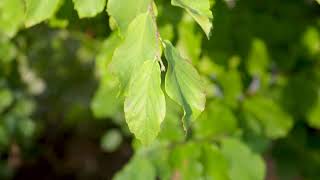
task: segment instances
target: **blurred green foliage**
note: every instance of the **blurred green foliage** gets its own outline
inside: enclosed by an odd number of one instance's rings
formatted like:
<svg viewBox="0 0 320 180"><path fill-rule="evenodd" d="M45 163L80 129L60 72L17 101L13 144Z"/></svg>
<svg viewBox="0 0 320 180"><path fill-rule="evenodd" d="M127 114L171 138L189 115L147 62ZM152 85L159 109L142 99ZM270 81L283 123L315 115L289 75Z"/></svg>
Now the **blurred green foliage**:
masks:
<svg viewBox="0 0 320 180"><path fill-rule="evenodd" d="M0 0L0 179L13 179L25 161L36 158L45 150L41 140L52 133L75 131L83 136L93 137L105 153L116 152L130 142L134 153L130 161L115 176L115 180L128 179L175 179L192 180L199 179L242 180L281 179L285 180L300 179L316 180L320 177L320 5L315 0L272 0L266 1L244 0L223 0L209 1L213 15L205 14L214 23L210 41L206 36L208 32L208 22L201 22L201 27L191 18L198 15L195 11L187 12L177 6L194 6L190 0L174 0L175 7L168 0L156 0L158 25L161 37L172 41L182 56L188 59L198 70L204 83L207 99L205 111L191 125L190 131L186 137L181 120L184 113L180 106L166 97L166 115L157 139L151 145L145 146L133 138L124 119L123 108L124 97L119 93L119 83L108 69L114 51L123 40L123 34L129 26L130 21L119 24L106 13L106 3L112 4L116 7L129 12L131 6L115 6L123 1L103 0L86 1L82 0L51 0L49 5L39 0ZM79 179L85 179L84 172L79 172ZM123 14L111 14L121 19ZM111 32L118 27L121 32Z"/></svg>

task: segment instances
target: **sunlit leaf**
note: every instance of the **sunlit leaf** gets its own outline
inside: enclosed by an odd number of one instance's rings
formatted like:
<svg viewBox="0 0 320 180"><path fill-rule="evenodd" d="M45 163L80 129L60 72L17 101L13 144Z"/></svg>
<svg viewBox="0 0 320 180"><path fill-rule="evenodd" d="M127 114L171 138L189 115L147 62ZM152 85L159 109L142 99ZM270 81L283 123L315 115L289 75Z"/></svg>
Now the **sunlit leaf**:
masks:
<svg viewBox="0 0 320 180"><path fill-rule="evenodd" d="M171 0L172 5L181 7L185 9L197 22L199 24L206 34L209 39L210 35L212 27L212 22L213 17L212 13L210 9L210 1L208 0Z"/></svg>
<svg viewBox="0 0 320 180"><path fill-rule="evenodd" d="M24 5L24 1L22 0L1 0L0 3L0 34L2 33L10 37L14 36L21 26L23 24L25 11Z"/></svg>
<svg viewBox="0 0 320 180"><path fill-rule="evenodd" d="M37 24L41 22L42 21L46 20L53 16L58 9L60 5L60 1L62 0L25 0L26 4L26 10L27 8L26 15L26 19L25 23L26 27L29 27Z"/></svg>
<svg viewBox="0 0 320 180"><path fill-rule="evenodd" d="M160 126L165 116L165 110L166 108L164 95L161 89L161 75L160 68L157 62L153 60L148 60L138 69L137 69L132 78L128 92L128 96L126 98L124 107L126 120L129 127L130 131L134 133L137 139L138 139L144 144L148 144L153 141L158 134L160 130Z"/></svg>
<svg viewBox="0 0 320 180"><path fill-rule="evenodd" d="M78 16L81 18L88 17L92 17L96 16L96 15L104 10L106 4L106 0L73 0L74 6L78 13Z"/></svg>
<svg viewBox="0 0 320 180"><path fill-rule="evenodd" d="M121 34L125 34L130 23L141 13L145 13L148 9L148 8L152 1L150 0L110 0L108 1L107 10L109 14L109 15L113 17L119 27ZM139 29L141 27L137 26L135 28Z"/></svg>
<svg viewBox="0 0 320 180"><path fill-rule="evenodd" d="M160 47L160 43L156 35L156 31L151 15L148 13L144 13L135 18L130 25L126 36L122 44L115 50L110 67L110 70L117 75L119 79L123 89L126 89L133 72L137 70L146 60L152 60L156 59L156 55L161 51Z"/></svg>

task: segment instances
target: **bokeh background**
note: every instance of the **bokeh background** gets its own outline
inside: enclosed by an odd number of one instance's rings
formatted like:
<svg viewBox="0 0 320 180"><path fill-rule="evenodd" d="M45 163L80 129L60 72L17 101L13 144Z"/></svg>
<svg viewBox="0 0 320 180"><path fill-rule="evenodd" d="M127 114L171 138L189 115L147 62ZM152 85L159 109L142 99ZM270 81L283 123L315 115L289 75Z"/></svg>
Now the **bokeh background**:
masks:
<svg viewBox="0 0 320 180"><path fill-rule="evenodd" d="M266 180L320 180L320 5L313 0L216 0L212 9L214 15L212 36L209 41L202 31L180 8L171 6L169 0L157 0L158 12L158 23L162 37L173 41L181 51L195 65L206 82L208 101L206 110L194 126L195 137L219 137L223 135L241 136L242 141L249 146L252 151L262 155L266 165ZM132 157L134 150L133 145L134 139L128 129L124 120L122 106L122 98L117 96L116 84L107 72L107 64L111 59L116 37L112 31L113 25L105 11L92 18L79 19L71 0L63 0L55 16L45 22L29 28L23 28L11 39L0 33L0 179L84 180L89 179L111 179ZM168 133L170 137L181 137L180 116L172 112Z"/></svg>

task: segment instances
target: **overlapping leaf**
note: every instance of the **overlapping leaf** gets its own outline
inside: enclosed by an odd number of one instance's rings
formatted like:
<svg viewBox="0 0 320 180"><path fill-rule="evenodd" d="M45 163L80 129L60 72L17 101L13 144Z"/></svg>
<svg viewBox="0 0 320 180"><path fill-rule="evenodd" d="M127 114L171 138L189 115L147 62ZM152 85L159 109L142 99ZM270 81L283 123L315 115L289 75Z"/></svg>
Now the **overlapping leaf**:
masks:
<svg viewBox="0 0 320 180"><path fill-rule="evenodd" d="M131 21L138 15L147 11L148 8L152 1L150 0L108 0L107 10L110 16L114 18L119 28L121 33L125 34L128 27Z"/></svg>
<svg viewBox="0 0 320 180"><path fill-rule="evenodd" d="M144 61L149 60L154 60L157 54L161 51L160 47L160 43L157 37L156 32L155 26L151 16L148 12L138 15L133 21L130 25L126 36L122 44L115 50L110 67L111 71L117 75L120 81L122 88L126 89L133 71L136 71L138 67L142 65Z"/></svg>
<svg viewBox="0 0 320 180"><path fill-rule="evenodd" d="M212 12L210 10L210 1L208 0L171 0L172 5L181 7L185 9L197 22L199 24L206 34L209 39L212 27L212 22L211 22L213 18Z"/></svg>
<svg viewBox="0 0 320 180"><path fill-rule="evenodd" d="M157 62L153 60L148 60L138 69L137 69L132 78L126 99L124 107L126 120L129 127L130 131L134 133L137 139L138 139L144 144L149 144L158 134L160 130L160 126L165 116L165 100L164 95L161 89L161 75L160 68Z"/></svg>
<svg viewBox="0 0 320 180"><path fill-rule="evenodd" d="M26 0L26 10L27 8L26 14L26 18L25 25L28 27L35 25L53 16L58 9L61 0Z"/></svg>
<svg viewBox="0 0 320 180"><path fill-rule="evenodd" d="M200 113L204 110L205 106L205 100L204 87L201 80L200 76L195 68L187 60L182 57L169 41L165 41L165 55L168 62L168 68L165 81L165 88L168 95L171 98L176 102L183 107L184 111L184 120L183 118L184 128L187 129L190 122L198 117Z"/></svg>
<svg viewBox="0 0 320 180"><path fill-rule="evenodd" d="M11 37L15 35L19 28L22 24L24 20L24 15L25 11L24 4L23 0L1 0L0 3L0 33L2 33L6 35Z"/></svg>
<svg viewBox="0 0 320 180"><path fill-rule="evenodd" d="M96 15L104 10L106 4L106 0L73 0L75 9L76 9L80 18L88 17L92 17L96 16Z"/></svg>

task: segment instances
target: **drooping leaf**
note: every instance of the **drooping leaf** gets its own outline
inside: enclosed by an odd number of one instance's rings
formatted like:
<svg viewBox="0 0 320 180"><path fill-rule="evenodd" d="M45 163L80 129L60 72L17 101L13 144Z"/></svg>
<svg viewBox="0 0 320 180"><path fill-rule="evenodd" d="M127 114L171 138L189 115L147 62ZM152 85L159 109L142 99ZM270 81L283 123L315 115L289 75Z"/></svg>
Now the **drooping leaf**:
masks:
<svg viewBox="0 0 320 180"><path fill-rule="evenodd" d="M227 160L221 152L215 145L211 144L203 144L202 149L202 162L204 167L204 171L205 179L210 180L230 180L228 172L229 165Z"/></svg>
<svg viewBox="0 0 320 180"><path fill-rule="evenodd" d="M24 15L25 11L24 4L23 0L1 0L0 3L0 34L4 33L3 34L10 37L14 36L22 24L24 20Z"/></svg>
<svg viewBox="0 0 320 180"><path fill-rule="evenodd" d="M114 180L129 180L127 179L134 180L141 180L143 179L148 180L152 180L156 179L156 173L154 168L151 162L145 157L134 156L130 161L121 171L117 173L113 179Z"/></svg>
<svg viewBox="0 0 320 180"><path fill-rule="evenodd" d="M81 18L89 17L93 17L104 10L106 4L106 0L73 0L74 6L77 12L78 12L78 16Z"/></svg>
<svg viewBox="0 0 320 180"><path fill-rule="evenodd" d="M122 34L125 34L130 23L141 13L145 13L148 9L148 8L152 1L150 0L133 0L135 1L129 0L109 0L108 3L107 8L107 12L108 12L110 16L114 18Z"/></svg>
<svg viewBox="0 0 320 180"><path fill-rule="evenodd" d="M229 166L229 176L231 180L261 180L265 179L265 165L263 159L258 155L252 152L246 145L242 143L238 140L229 138L230 139L224 139L222 142L222 146L221 150L223 154L226 158L228 162Z"/></svg>
<svg viewBox="0 0 320 180"><path fill-rule="evenodd" d="M212 22L213 17L212 13L210 9L210 1L208 0L171 0L172 5L181 7L185 9L197 22L199 24L206 34L209 39L210 35L212 27Z"/></svg>
<svg viewBox="0 0 320 180"><path fill-rule="evenodd" d="M182 57L181 56L178 51L169 41L165 41L165 55L168 62L168 68L165 81L165 88L168 96L184 108L184 116L183 121L185 130L189 127L189 123L193 120L195 120L204 109L206 99L204 91L204 87L200 76L197 71L192 65L192 64Z"/></svg>
<svg viewBox="0 0 320 180"><path fill-rule="evenodd" d="M293 120L291 116L283 110L282 109L279 105L270 99L261 96L257 96L245 100L243 104L243 108L245 113L249 113L250 116L254 118L258 121L260 122L264 129L265 134L270 138L278 138L286 136L290 129L292 128L293 124Z"/></svg>
<svg viewBox="0 0 320 180"><path fill-rule="evenodd" d="M166 108L164 95L161 89L161 75L160 68L158 64L155 60L148 60L138 69L137 69L132 78L124 106L126 120L129 127L130 131L134 133L137 139L138 139L144 144L148 144L153 141L158 134L160 130L160 126L165 116L165 110Z"/></svg>
<svg viewBox="0 0 320 180"><path fill-rule="evenodd" d="M136 71L138 67L142 65L144 61L149 60L154 60L157 54L161 51L160 47L160 43L157 38L156 31L151 15L147 12L136 17L130 25L126 36L122 44L115 50L110 67L111 71L117 75L120 81L122 88L126 89L133 71Z"/></svg>
<svg viewBox="0 0 320 180"><path fill-rule="evenodd" d="M26 4L26 19L25 23L26 27L29 27L37 24L41 22L42 21L46 20L53 16L58 9L60 5L60 1L62 0L25 0Z"/></svg>

